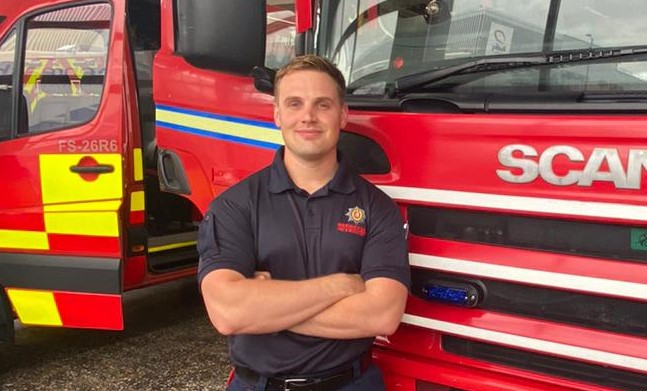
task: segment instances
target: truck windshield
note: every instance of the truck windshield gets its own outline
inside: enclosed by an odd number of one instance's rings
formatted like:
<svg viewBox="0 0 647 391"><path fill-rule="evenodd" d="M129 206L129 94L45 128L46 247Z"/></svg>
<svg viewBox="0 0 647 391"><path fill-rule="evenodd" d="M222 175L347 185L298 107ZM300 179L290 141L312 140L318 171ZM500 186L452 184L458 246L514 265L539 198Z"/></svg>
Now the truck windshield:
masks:
<svg viewBox="0 0 647 391"><path fill-rule="evenodd" d="M599 0L425 0L322 0L316 43L318 53L333 60L341 69L346 77L350 93L358 95L380 95L397 87L398 82L412 75L418 75L417 83L407 83L419 90L466 92L531 92L535 91L568 92L647 92L647 38L641 32L647 21L647 15L642 12L644 0L625 0L618 2ZM524 56L551 54L546 61L522 61ZM449 72L439 79L437 70L463 68L465 72ZM460 65L474 63L487 65L479 68ZM429 81L420 80L420 75L430 75ZM624 55L605 55L620 51Z"/></svg>

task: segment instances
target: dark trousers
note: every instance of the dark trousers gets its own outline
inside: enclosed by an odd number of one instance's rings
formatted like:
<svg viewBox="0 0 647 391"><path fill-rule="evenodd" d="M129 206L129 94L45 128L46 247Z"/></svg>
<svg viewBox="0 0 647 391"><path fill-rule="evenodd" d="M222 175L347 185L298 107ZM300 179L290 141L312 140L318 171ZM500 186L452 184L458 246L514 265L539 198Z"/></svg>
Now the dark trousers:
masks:
<svg viewBox="0 0 647 391"><path fill-rule="evenodd" d="M328 390L331 391L384 391L385 387L381 372L375 365L372 365L359 376L354 379L351 383L336 390ZM266 391L266 386L267 378L261 377L256 384L248 384L243 380L235 376L233 380L227 388L226 391Z"/></svg>

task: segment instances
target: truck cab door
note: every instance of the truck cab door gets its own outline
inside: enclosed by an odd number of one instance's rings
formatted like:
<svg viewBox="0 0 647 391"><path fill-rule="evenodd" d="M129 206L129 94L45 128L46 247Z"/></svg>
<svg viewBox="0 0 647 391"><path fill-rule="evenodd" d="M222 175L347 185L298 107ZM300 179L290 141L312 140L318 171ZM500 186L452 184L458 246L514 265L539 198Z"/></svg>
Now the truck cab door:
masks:
<svg viewBox="0 0 647 391"><path fill-rule="evenodd" d="M123 89L124 81L124 5L121 0L108 3L52 6L22 14L21 5L13 6L3 13L14 11L0 28L0 177L3 189L0 193L0 292L4 292L19 319L26 324L86 328L123 329L121 303L122 281L121 209L123 202L125 149Z"/></svg>

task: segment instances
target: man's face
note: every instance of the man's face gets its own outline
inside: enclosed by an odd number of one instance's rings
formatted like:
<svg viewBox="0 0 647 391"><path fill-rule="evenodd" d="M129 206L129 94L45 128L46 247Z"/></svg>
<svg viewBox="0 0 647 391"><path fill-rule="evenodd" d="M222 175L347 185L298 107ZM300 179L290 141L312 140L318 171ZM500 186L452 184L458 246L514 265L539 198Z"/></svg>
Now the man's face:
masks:
<svg viewBox="0 0 647 391"><path fill-rule="evenodd" d="M342 103L339 97L335 81L326 73L315 71L303 70L290 73L282 78L278 87L275 105L274 117L276 125L281 129L287 152L302 160L311 161L322 160L331 156L336 156L336 147L339 136L340 129L346 125L348 113L347 105Z"/></svg>

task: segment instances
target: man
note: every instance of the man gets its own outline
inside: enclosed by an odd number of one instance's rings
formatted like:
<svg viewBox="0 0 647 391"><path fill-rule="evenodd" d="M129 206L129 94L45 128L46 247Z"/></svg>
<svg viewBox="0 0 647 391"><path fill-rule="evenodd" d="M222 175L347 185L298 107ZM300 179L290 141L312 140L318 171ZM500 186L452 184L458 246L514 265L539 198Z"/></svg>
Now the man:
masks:
<svg viewBox="0 0 647 391"><path fill-rule="evenodd" d="M405 234L401 217L395 204L383 192L351 171L336 147L341 129L347 124L348 108L344 100L345 82L342 74L331 62L315 56L296 57L278 73L275 80L275 123L281 130L285 146L278 151L272 164L229 189L213 201L201 225L199 242L200 262L198 275L209 318L220 333L230 336L230 351L236 374L228 390L384 390L381 373L370 361L370 350L374 336L392 334L396 329L403 313L410 281Z"/></svg>

